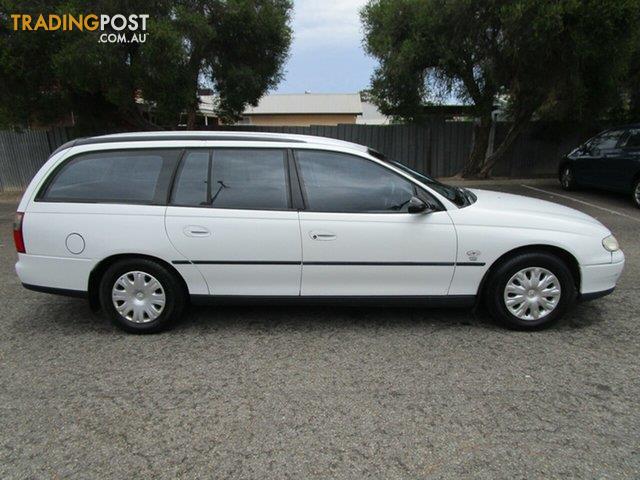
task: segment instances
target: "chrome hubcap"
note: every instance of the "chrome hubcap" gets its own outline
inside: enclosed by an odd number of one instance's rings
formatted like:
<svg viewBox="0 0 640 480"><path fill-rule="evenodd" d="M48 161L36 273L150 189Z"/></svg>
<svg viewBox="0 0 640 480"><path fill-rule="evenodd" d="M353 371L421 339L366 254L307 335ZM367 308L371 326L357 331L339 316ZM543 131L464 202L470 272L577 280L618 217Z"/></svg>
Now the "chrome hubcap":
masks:
<svg viewBox="0 0 640 480"><path fill-rule="evenodd" d="M636 204L640 205L640 183L639 181L636 185L634 193L634 197Z"/></svg>
<svg viewBox="0 0 640 480"><path fill-rule="evenodd" d="M562 183L565 188L567 188L570 186L572 179L571 169L567 168L563 171L562 179Z"/></svg>
<svg viewBox="0 0 640 480"><path fill-rule="evenodd" d="M132 271L126 273L117 279L112 289L112 298L113 304L119 314L128 321L136 323L145 323L153 321L161 314L164 309L166 301L165 293L161 284L156 278L149 274L141 271Z"/></svg>
<svg viewBox="0 0 640 480"><path fill-rule="evenodd" d="M521 270L512 276L506 284L504 295L505 304L510 313L522 320L537 320L546 316L556 308L560 300L561 294L560 282L554 274L545 268L537 267L530 267Z"/></svg>

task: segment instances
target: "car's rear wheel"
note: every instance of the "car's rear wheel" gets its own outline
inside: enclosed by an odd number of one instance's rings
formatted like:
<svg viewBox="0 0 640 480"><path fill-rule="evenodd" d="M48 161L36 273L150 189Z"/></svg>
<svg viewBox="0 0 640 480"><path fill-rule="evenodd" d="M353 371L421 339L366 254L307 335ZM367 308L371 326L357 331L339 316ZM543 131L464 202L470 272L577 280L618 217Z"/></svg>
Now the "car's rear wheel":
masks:
<svg viewBox="0 0 640 480"><path fill-rule="evenodd" d="M565 165L561 168L560 175L560 181L561 185L564 190L572 190L576 188L575 178L574 174L573 169L570 165Z"/></svg>
<svg viewBox="0 0 640 480"><path fill-rule="evenodd" d="M148 259L124 259L115 263L108 268L102 277L99 288L101 306L115 325L129 332L136 333L154 333L166 329L180 317L185 303L185 293L183 287L174 274L159 263Z"/></svg>
<svg viewBox="0 0 640 480"><path fill-rule="evenodd" d="M632 194L632 199L635 205L639 208L640 208L640 178L639 178L637 179L636 179L633 185Z"/></svg>
<svg viewBox="0 0 640 480"><path fill-rule="evenodd" d="M575 282L570 270L563 260L549 253L542 252L538 253L524 253L508 259L498 266L489 279L485 292L485 302L492 317L509 327L519 329L538 329L546 327L554 323L562 317L575 300L576 296Z"/></svg>

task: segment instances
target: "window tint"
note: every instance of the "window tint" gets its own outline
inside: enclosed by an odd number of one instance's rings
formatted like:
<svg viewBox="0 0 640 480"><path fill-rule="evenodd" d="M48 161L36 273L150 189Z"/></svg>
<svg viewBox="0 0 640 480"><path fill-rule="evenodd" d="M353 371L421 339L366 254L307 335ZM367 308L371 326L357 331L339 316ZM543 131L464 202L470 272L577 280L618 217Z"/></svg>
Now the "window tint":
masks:
<svg viewBox="0 0 640 480"><path fill-rule="evenodd" d="M332 212L406 212L409 201L414 194L413 185L405 179L370 160L345 154L317 151L297 150L298 163L310 210Z"/></svg>
<svg viewBox="0 0 640 480"><path fill-rule="evenodd" d="M285 154L284 150L268 149L216 149L213 153L210 206L224 208L251 209L285 209L289 208L288 187L286 172Z"/></svg>
<svg viewBox="0 0 640 480"><path fill-rule="evenodd" d="M172 203L177 205L192 206L210 206L220 208L253 209L289 209L288 184L286 174L285 151L275 149L214 149L210 158L208 150L188 152L181 165L175 184Z"/></svg>
<svg viewBox="0 0 640 480"><path fill-rule="evenodd" d="M176 179L172 201L175 205L198 206L204 206L208 205L207 200L208 196L207 191L207 181L209 169L210 151L203 149L202 150L188 151L185 155L182 162Z"/></svg>
<svg viewBox="0 0 640 480"><path fill-rule="evenodd" d="M592 140L589 145L589 150L592 154L597 155L603 150L611 149L615 148L618 141L624 132L624 130L613 130L604 133L597 137Z"/></svg>
<svg viewBox="0 0 640 480"><path fill-rule="evenodd" d="M138 150L134 151L116 151L92 153L78 155L62 167L51 182L43 196L43 200L78 202L92 202L153 203L164 200L168 183L168 175L180 152L176 150Z"/></svg>

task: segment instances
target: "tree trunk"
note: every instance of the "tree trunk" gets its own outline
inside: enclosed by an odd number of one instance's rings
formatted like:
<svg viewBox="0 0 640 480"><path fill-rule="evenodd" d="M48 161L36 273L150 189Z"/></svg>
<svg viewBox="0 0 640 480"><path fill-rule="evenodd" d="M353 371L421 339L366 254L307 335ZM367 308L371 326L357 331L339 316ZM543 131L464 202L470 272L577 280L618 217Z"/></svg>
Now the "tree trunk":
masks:
<svg viewBox="0 0 640 480"><path fill-rule="evenodd" d="M196 127L196 115L200 105L200 100L198 94L199 80L202 64L202 58L201 49L196 45L194 45L188 62L187 69L189 73L188 76L192 89L191 98L186 107L186 112L187 116L186 121L186 126L187 130L194 130Z"/></svg>
<svg viewBox="0 0 640 480"><path fill-rule="evenodd" d="M146 118L139 112L134 105L133 111L132 109L128 114L122 115L123 123L129 123L133 128L133 130L148 130L150 131L163 130L164 128L152 122Z"/></svg>
<svg viewBox="0 0 640 480"><path fill-rule="evenodd" d="M518 120L512 124L505 138L493 154L487 157L483 165L478 174L479 178L488 178L492 169L496 164L496 163L502 159L526 125L530 117L526 117Z"/></svg>
<svg viewBox="0 0 640 480"><path fill-rule="evenodd" d="M489 142L490 133L492 124L492 119L491 114L481 116L478 124L474 125L474 140L472 152L467 163L461 173L462 177L467 178L473 178L478 176L483 167Z"/></svg>
<svg viewBox="0 0 640 480"><path fill-rule="evenodd" d="M194 104L191 104L187 106L187 130L194 130L196 125L196 108Z"/></svg>

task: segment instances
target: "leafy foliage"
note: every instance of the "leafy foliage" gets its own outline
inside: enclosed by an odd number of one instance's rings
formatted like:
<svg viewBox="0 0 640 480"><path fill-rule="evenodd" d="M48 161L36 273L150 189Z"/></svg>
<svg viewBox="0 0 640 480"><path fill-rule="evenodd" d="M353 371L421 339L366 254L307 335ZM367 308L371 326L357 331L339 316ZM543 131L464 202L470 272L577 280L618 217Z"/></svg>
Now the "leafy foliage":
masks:
<svg viewBox="0 0 640 480"><path fill-rule="evenodd" d="M73 111L84 128L88 130L116 128L155 128L142 113L139 98L153 106L153 118L160 125L171 127L176 126L180 113L187 111L192 122L198 106L198 88L210 86L219 97L218 114L225 118L237 118L248 103L254 106L263 94L278 83L291 40L290 18L292 5L290 0L145 0L134 2L123 0L94 0L32 1L0 0L0 123L7 125L24 125L46 123ZM77 31L12 31L10 13L29 13L35 16L41 13L149 14L146 43L99 43L99 32Z"/></svg>
<svg viewBox="0 0 640 480"><path fill-rule="evenodd" d="M420 119L421 107L441 89L473 105L480 120L477 138L466 173L487 175L490 168L513 140L523 125L534 116L561 119L589 120L609 114L621 104L631 61L640 39L640 0L561 0L550 2L531 0L488 0L480 2L472 0L371 0L362 11L366 51L380 61L372 79L373 94L383 112L413 120ZM493 158L484 159L493 106L498 95L507 99L509 113L513 122L512 130Z"/></svg>

